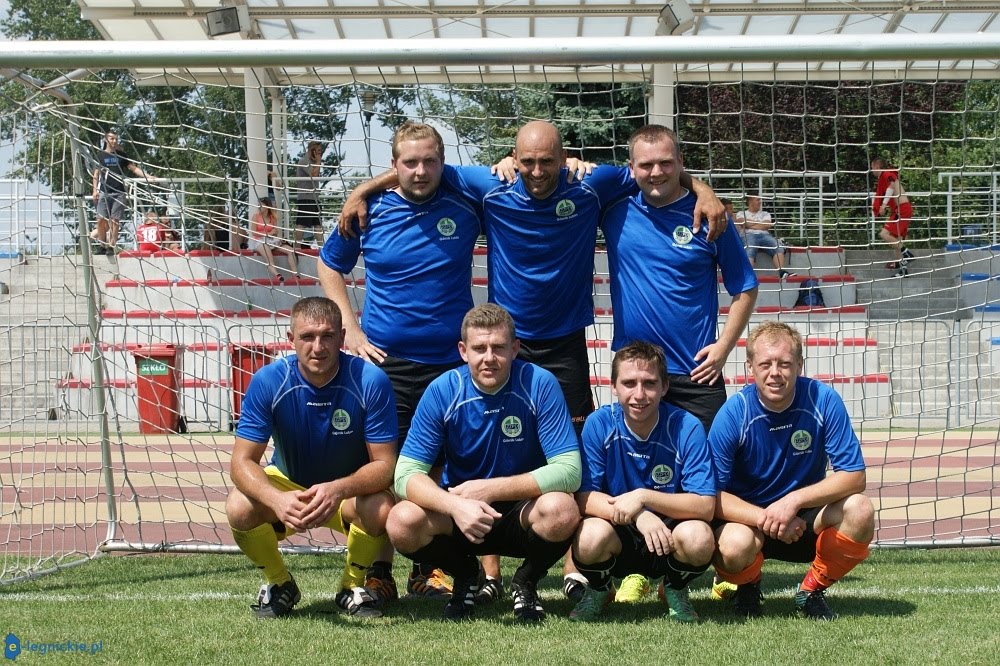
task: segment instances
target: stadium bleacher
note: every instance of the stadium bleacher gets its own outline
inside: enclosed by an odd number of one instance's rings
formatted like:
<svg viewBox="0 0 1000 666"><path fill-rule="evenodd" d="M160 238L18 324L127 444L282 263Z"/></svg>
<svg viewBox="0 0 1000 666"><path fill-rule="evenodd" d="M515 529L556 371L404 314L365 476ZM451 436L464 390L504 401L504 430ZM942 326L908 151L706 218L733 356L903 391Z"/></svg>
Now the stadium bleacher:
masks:
<svg viewBox="0 0 1000 666"><path fill-rule="evenodd" d="M118 258L119 276L103 285L102 340L114 340L102 348L106 355L105 383L111 387L125 420L137 419L134 351L139 344L168 343L183 346L182 410L190 425L219 429L230 427L238 410L237 381L233 381L238 348L282 341L290 308L300 297L323 294L316 276L317 251L305 251L300 261L305 277L280 283L269 277L262 262L251 253L196 250L190 252L122 253ZM780 280L772 269L759 269L760 289L752 323L775 318L794 325L805 337L806 374L830 383L850 403L860 403L852 412L856 417L889 415L891 384L879 371L877 343L867 337L867 308L858 305L854 277L844 273L843 250L836 247L788 248L791 276ZM588 329L588 345L592 366L591 382L598 405L612 400L610 386L612 323L607 253L600 247L595 253L595 324ZM92 346L85 341L72 349L74 358L70 374L59 381L58 388L66 407L79 409L93 402ZM745 339L741 339L723 371L730 394L746 383ZM473 291L476 304L486 301L487 249L476 248L473 259ZM803 280L817 278L825 303L823 307L795 306ZM348 292L359 313L363 307L365 291L364 269L362 260L347 281ZM719 329L724 325L730 299L720 281Z"/></svg>

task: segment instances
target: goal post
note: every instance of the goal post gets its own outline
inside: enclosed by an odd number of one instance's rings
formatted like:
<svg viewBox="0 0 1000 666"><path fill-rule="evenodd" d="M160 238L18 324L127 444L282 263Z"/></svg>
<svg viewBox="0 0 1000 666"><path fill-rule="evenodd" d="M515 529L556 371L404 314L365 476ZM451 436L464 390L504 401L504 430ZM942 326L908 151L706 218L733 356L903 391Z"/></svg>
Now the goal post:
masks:
<svg viewBox="0 0 1000 666"><path fill-rule="evenodd" d="M317 196L328 235L347 191L390 165L391 132L409 117L431 123L444 135L448 163L477 164L509 152L518 125L542 117L559 126L569 151L586 159L624 163L629 133L651 117L667 118L679 134L686 167L741 209L749 194L760 194L777 225L794 279L781 280L763 253L756 259L761 288L751 324L778 317L806 335L806 373L828 382L846 400L868 463L868 493L878 508L878 546L996 545L1000 532L1000 480L995 472L1000 414L1000 260L996 260L999 74L1000 35L978 34L794 37L351 41L261 42L9 42L0 56L0 524L0 584L78 563L108 551L235 552L224 511L234 425L248 378L261 365L290 351L285 338L289 308L302 296L321 293L315 274L320 236L295 230L301 199L313 185L295 169L310 140L325 148ZM121 137L124 153L145 175L127 174L130 193L114 255L96 254L91 178L101 139L111 130ZM895 256L878 235L884 221L873 216L870 162L878 156L898 167L915 210L908 244L917 257L903 279L885 267ZM595 400L609 402L611 320L607 254L595 248L595 323L587 330ZM242 246L249 221L265 195L273 198L283 236L298 243L299 280L280 254L273 264ZM343 545L326 530L315 530L288 543L294 552L331 552ZM724 370L731 391L746 382L745 345L732 352ZM161 251L140 250L135 232L149 222L163 226ZM486 255L480 248L473 257L473 297L485 301ZM356 310L364 308L364 261L347 278ZM796 305L804 280L814 280L824 299L823 307ZM721 327L729 300L722 290Z"/></svg>

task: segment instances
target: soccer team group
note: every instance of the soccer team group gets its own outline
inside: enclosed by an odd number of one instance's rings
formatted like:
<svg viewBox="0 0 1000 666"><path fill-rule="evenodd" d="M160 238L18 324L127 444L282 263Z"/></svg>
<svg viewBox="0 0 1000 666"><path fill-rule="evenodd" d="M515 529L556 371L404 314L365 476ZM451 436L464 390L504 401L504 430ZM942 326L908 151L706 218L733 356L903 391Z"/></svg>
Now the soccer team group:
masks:
<svg viewBox="0 0 1000 666"><path fill-rule="evenodd" d="M586 622L607 611L615 597L640 595L657 582L671 620L694 623L699 617L688 596L689 583L714 566L713 596L729 598L736 613L747 618L762 616L761 567L766 558L810 564L793 603L806 618L834 619L824 591L867 557L875 526L860 444L838 393L803 375L803 339L795 329L778 321L758 324L747 339L747 363L754 382L727 400L722 367L750 320L759 284L739 236L709 187L687 176L675 135L663 126L645 125L630 138L628 167L567 163L558 130L538 120L520 128L513 157L493 168L446 166L442 137L429 125L407 122L393 136L393 170L354 189L317 265L325 297L303 298L292 310L288 336L296 352L257 371L248 387L236 433L226 511L236 543L266 577L253 611L262 618L287 616L302 596L278 549L281 538L322 526L346 534L346 561L336 601L343 611L359 617L380 616L399 598L391 567L395 551L413 561L406 592L445 599L444 616L455 621L472 617L478 604L496 602L509 590L516 619L532 623L545 619L537 588L550 569L565 557L563 593L576 601L569 619ZM614 325L611 382L615 403L594 409L586 331L593 322L594 246L599 227L607 243ZM488 304L472 307L472 256L477 238L488 237ZM367 294L360 323L349 299L345 278L363 252ZM719 332L718 271L733 304ZM505 587L498 556L521 562ZM269 465L260 462L273 442Z"/></svg>

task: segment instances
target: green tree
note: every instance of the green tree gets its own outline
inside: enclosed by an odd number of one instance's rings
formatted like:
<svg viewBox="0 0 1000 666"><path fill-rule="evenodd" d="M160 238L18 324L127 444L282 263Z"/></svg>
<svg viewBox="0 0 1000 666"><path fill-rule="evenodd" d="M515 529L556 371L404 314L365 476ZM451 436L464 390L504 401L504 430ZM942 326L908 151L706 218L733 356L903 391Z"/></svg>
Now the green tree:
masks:
<svg viewBox="0 0 1000 666"><path fill-rule="evenodd" d="M72 171L68 162L58 163L34 156L68 155L68 123L77 125L82 142L97 146L106 131L116 130L122 139L125 153L140 164L151 166L154 173L168 172L184 177L221 176L239 184L247 179L246 132L243 89L237 86L199 85L140 86L127 70L102 70L63 87L73 102L44 112L33 111L34 106L48 99L18 80L6 81L0 88L0 115L18 118L18 123L0 123L0 134L10 140L16 132L27 138L16 161L21 167L18 175L44 182L56 193L69 192ZM284 91L288 109L288 137L291 141L318 138L333 141L342 135L346 126L342 109L346 109L351 97L351 89L319 86L288 89ZM11 0L9 17L0 23L7 36L18 39L41 40L100 40L100 36L90 23L78 20L75 10L68 11L64 0ZM26 73L41 81L51 81L65 72L37 70ZM329 150L325 157L327 164L338 165L341 155ZM221 185L201 185L203 192L219 192ZM242 187L238 199L246 195ZM25 136L25 125L32 130Z"/></svg>
<svg viewBox="0 0 1000 666"><path fill-rule="evenodd" d="M595 84L455 86L444 91L438 90L420 96L426 119L437 119L451 126L462 143L471 147L475 159L482 164L491 164L510 153L519 127L526 121L537 119L550 120L560 129L565 148L574 155L596 162L621 163L627 160L627 152L623 147L632 131L644 122L646 85L631 83L604 85Z"/></svg>

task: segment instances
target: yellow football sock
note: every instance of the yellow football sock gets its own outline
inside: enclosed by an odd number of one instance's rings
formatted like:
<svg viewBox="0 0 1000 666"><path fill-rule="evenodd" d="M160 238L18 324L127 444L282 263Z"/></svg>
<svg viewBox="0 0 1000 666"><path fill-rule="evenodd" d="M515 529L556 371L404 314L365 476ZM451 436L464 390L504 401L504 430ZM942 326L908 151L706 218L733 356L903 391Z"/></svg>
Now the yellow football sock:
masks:
<svg viewBox="0 0 1000 666"><path fill-rule="evenodd" d="M376 559L380 551L388 541L387 536L373 537L369 535L353 523L348 530L346 559L341 581L341 589L363 586L366 578L367 570Z"/></svg>
<svg viewBox="0 0 1000 666"><path fill-rule="evenodd" d="M281 584L289 581L291 577L278 549L278 539L272 525L266 523L247 531L243 531L233 528L232 532L236 543L239 547L256 566L263 571L265 578L269 584Z"/></svg>

